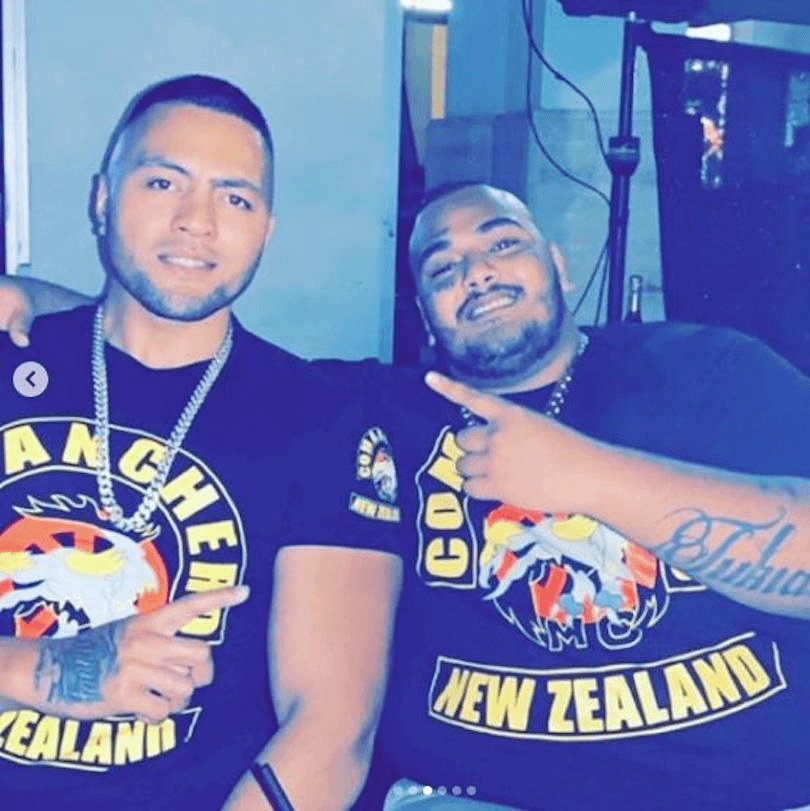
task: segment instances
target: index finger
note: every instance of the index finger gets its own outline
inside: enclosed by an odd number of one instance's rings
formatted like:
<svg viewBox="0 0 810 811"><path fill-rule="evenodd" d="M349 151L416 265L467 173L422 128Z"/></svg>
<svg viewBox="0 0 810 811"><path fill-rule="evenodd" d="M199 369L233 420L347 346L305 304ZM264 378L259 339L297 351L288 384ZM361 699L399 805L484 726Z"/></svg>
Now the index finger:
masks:
<svg viewBox="0 0 810 811"><path fill-rule="evenodd" d="M426 385L449 401L466 408L474 414L490 422L494 421L502 412L506 402L500 397L475 390L461 383L434 371L430 371L425 376Z"/></svg>
<svg viewBox="0 0 810 811"><path fill-rule="evenodd" d="M151 624L156 632L168 635L173 635L189 622L198 617L210 614L221 609L237 605L245 601L249 595L249 588L243 585L230 587L187 595L157 610L150 615Z"/></svg>

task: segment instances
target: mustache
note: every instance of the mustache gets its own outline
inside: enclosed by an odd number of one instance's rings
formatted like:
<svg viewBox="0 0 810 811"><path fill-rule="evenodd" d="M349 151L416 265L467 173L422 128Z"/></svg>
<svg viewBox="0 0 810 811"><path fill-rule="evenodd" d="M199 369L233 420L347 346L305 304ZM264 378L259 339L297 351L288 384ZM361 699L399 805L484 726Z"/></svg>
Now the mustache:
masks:
<svg viewBox="0 0 810 811"><path fill-rule="evenodd" d="M478 301L485 296L495 293L505 293L511 295L516 299L524 292L523 287L516 285L496 284L492 285L482 292L472 291L459 307L456 313L456 319L461 320Z"/></svg>

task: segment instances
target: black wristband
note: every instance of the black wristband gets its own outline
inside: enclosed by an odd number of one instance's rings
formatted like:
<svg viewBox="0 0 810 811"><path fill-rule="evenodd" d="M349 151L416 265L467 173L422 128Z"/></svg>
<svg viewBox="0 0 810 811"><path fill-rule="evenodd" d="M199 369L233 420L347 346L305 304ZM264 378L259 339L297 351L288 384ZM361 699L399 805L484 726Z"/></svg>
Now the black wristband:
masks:
<svg viewBox="0 0 810 811"><path fill-rule="evenodd" d="M273 770L268 764L262 763L255 763L250 766L250 771L257 782L263 793L270 802L274 811L294 811L293 807L277 778Z"/></svg>

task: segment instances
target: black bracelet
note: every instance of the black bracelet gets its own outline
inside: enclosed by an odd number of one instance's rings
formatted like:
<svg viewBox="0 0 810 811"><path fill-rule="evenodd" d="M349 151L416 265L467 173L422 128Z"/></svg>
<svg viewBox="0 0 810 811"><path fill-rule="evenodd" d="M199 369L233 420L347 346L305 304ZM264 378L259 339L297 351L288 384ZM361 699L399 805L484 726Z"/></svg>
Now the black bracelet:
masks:
<svg viewBox="0 0 810 811"><path fill-rule="evenodd" d="M270 802L274 811L294 811L293 807L277 778L273 770L268 764L262 763L255 763L250 766L250 771L257 782L263 793Z"/></svg>

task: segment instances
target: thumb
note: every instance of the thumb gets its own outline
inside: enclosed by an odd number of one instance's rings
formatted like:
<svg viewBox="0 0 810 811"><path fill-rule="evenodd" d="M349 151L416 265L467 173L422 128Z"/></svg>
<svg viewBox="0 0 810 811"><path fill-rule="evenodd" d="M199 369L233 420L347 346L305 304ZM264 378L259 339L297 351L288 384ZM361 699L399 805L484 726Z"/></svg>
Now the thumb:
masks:
<svg viewBox="0 0 810 811"><path fill-rule="evenodd" d="M249 595L249 588L243 585L230 587L187 595L153 612L149 617L153 629L159 633L166 635L173 635L189 622L195 618L213 613L224 608L235 606L245 601Z"/></svg>
<svg viewBox="0 0 810 811"><path fill-rule="evenodd" d="M20 309L13 312L8 323L8 330L11 341L17 346L21 348L27 347L30 342L28 337L33 319L33 314L28 310L24 310Z"/></svg>
<svg viewBox="0 0 810 811"><path fill-rule="evenodd" d="M451 402L468 409L473 413L489 422L495 421L502 413L507 404L502 398L476 390L434 371L430 371L425 376L425 383L430 388Z"/></svg>

